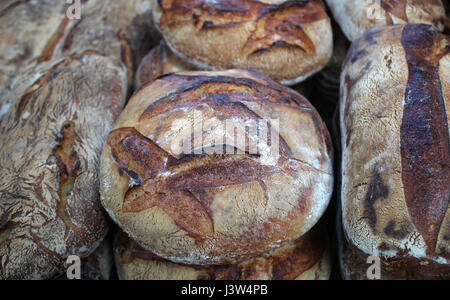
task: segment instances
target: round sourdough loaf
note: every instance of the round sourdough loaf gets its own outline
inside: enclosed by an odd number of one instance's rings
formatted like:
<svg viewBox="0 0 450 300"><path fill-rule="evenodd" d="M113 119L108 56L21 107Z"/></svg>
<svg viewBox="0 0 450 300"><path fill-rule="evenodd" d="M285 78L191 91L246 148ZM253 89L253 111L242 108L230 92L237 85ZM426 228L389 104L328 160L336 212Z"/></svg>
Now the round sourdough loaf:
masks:
<svg viewBox="0 0 450 300"><path fill-rule="evenodd" d="M332 266L327 234L321 227L315 227L300 238L279 248L256 257L232 265L204 266L186 265L173 263L157 256L139 246L123 232L118 233L114 246L114 253L119 279L126 280L295 280L329 280Z"/></svg>
<svg viewBox="0 0 450 300"><path fill-rule="evenodd" d="M253 69L263 73L281 83L291 85L302 81L323 68L331 56L333 43L332 32L329 18L322 0L289 1L281 0L220 0L216 1L202 0L160 0L154 8L154 19L156 24L169 46L177 56L203 70L220 70L236 68Z"/></svg>
<svg viewBox="0 0 450 300"><path fill-rule="evenodd" d="M341 78L341 105L340 110L343 154L342 159L342 192L343 236L349 246L347 254L363 256L364 262L368 255L380 256L385 271L395 277L404 278L450 278L450 212L449 208L450 188L449 182L450 174L449 132L448 115L450 108L450 38L428 25L410 24L378 27L367 32L352 45L346 60ZM349 278L353 276L365 278L365 271L360 273L350 265L345 267L344 277ZM359 266L353 258L347 262Z"/></svg>
<svg viewBox="0 0 450 300"><path fill-rule="evenodd" d="M438 30L443 31L445 22L445 11L444 6L441 0L394 0L325 0L332 12L334 17L341 27L348 39L352 41L358 38L367 30L380 25L387 25L411 23L422 23L435 26Z"/></svg>
<svg viewBox="0 0 450 300"><path fill-rule="evenodd" d="M161 77L137 92L132 98L119 118L103 152L101 171L101 201L112 218L143 247L164 258L176 262L190 264L216 264L233 263L262 253L296 239L308 231L322 215L329 201L333 184L330 139L326 128L315 110L303 96L257 73L243 70L231 70L220 72L184 72Z"/></svg>

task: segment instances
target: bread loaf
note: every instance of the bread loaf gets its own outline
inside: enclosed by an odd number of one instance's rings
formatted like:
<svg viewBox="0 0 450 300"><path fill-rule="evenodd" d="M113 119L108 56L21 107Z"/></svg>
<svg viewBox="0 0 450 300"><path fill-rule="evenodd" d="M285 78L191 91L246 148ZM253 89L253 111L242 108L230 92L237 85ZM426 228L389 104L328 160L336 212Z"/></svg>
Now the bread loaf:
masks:
<svg viewBox="0 0 450 300"><path fill-rule="evenodd" d="M200 266L176 264L161 258L142 248L122 232L119 233L116 239L114 248L115 258L119 279L126 280L294 280L329 280L332 265L326 232L320 228L314 228L309 232L295 241L255 258L231 265L213 266Z"/></svg>
<svg viewBox="0 0 450 300"><path fill-rule="evenodd" d="M348 245L343 254L343 277L348 278L365 278L365 273L358 266L356 257L365 262L368 255L381 258L383 271L393 277L406 279L435 278L448 279L450 275L450 210L449 131L448 118L450 90L450 38L428 25L416 25L410 24L378 27L367 32L353 43L346 60L341 78L341 105L340 109L342 140L342 205L343 239Z"/></svg>
<svg viewBox="0 0 450 300"><path fill-rule="evenodd" d="M411 23L422 23L432 25L440 31L444 31L445 15L445 10L441 0L341 0L325 0L332 12L334 17L349 40L353 41L361 36L367 30L380 25L387 25Z"/></svg>
<svg viewBox="0 0 450 300"><path fill-rule="evenodd" d="M316 111L301 95L257 73L243 70L232 70L220 72L189 72L163 76L135 93L116 123L103 152L101 171L101 201L113 220L141 246L159 256L174 262L188 264L228 264L252 257L294 240L306 233L318 220L327 206L332 190L331 144L328 132ZM270 139L266 139L266 132L271 130ZM263 128L267 121L269 130ZM258 142L258 150L252 147ZM275 130L277 120L279 129Z"/></svg>
<svg viewBox="0 0 450 300"><path fill-rule="evenodd" d="M154 80L161 75L175 72L192 70L195 68L180 60L177 56L172 53L163 40L161 40L159 45L153 48L142 60L137 70L135 77L135 86L139 88L148 83Z"/></svg>
<svg viewBox="0 0 450 300"><path fill-rule="evenodd" d="M59 59L87 51L95 50L104 55L123 60L129 70L129 76L132 77L140 60L153 46L158 35L152 20L152 7L155 1L141 0L121 0L111 1L93 0L81 2L81 19L69 19L66 13L70 5L66 1L54 0L43 0L41 1L3 1L0 5L0 54L0 88L8 83L7 80L23 68L28 68L42 62Z"/></svg>
<svg viewBox="0 0 450 300"><path fill-rule="evenodd" d="M236 68L251 69L264 73L273 79L284 84L292 85L302 81L322 69L331 56L333 42L329 17L321 0L294 1L279 0L275 1L260 0L221 0L217 1L197 0L163 0L156 3L154 10L154 20L168 45L177 56L203 70L220 70Z"/></svg>
<svg viewBox="0 0 450 300"><path fill-rule="evenodd" d="M0 118L0 213L0 279L44 279L54 277L64 272L66 259L69 255L88 256L99 245L106 232L108 221L99 203L98 166L100 153L113 122L122 109L127 91L126 70L120 62L96 54L85 53L51 64L38 67L15 79L17 83L13 90L3 91L2 98L11 101L1 104L10 106L7 113Z"/></svg>
<svg viewBox="0 0 450 300"><path fill-rule="evenodd" d="M0 279L42 279L53 278L65 273L67 256L73 255L87 257L95 250L104 237L109 221L100 204L98 175L101 150L115 119L123 108L130 87L129 83L134 74L134 64L139 62L140 53L144 54L151 42L146 39L151 29L148 25L151 20L151 2L122 0L111 2L92 0L83 3L82 20L67 21L65 10L60 11L59 1L41 1L42 7L34 1L15 1L3 8L0 21L9 20L17 30L17 37L5 41L16 59L9 61L18 73L16 77L7 76L7 83L0 90L0 197ZM27 52L28 47L33 50L32 54L22 57L16 53ZM11 33L2 26L0 34ZM44 29L33 29L43 24ZM28 17L21 21L21 14ZM52 12L59 17L52 17Z"/></svg>
<svg viewBox="0 0 450 300"><path fill-rule="evenodd" d="M47 42L51 40L56 28L58 28L65 18L65 13L66 5L65 1L46 0L40 1L23 1L3 0L0 4L0 85L0 89L4 86L9 77L14 75L20 68L28 66L37 62L45 49Z"/></svg>

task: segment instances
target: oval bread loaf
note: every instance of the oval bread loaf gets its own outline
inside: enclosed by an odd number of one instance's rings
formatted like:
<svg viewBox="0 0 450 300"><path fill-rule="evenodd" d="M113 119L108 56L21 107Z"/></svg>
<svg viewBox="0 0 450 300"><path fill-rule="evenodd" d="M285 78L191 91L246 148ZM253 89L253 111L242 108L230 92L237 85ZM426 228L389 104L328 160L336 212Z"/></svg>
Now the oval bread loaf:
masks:
<svg viewBox="0 0 450 300"><path fill-rule="evenodd" d="M341 0L325 0L332 12L334 17L349 40L353 41L361 36L365 31L380 25L387 25L411 23L420 23L432 25L440 31L444 31L445 21L445 10L441 0Z"/></svg>
<svg viewBox="0 0 450 300"><path fill-rule="evenodd" d="M141 246L157 255L174 262L190 264L228 264L252 257L296 239L308 231L322 215L329 201L333 184L330 139L326 128L314 108L299 94L257 73L241 70L219 72L187 72L161 77L136 93L119 118L103 152L101 172L101 201L111 217Z"/></svg>
<svg viewBox="0 0 450 300"><path fill-rule="evenodd" d="M367 32L353 44L347 57L341 79L341 125L343 154L342 159L342 201L343 235L349 245L348 253L379 256L382 260L384 270L393 277L414 279L423 278L450 278L450 212L449 208L450 190L449 147L450 75L450 38L428 25L410 25L380 26ZM350 265L345 267L344 278L365 278L365 270L362 275ZM355 259L348 260L356 266Z"/></svg>
<svg viewBox="0 0 450 300"><path fill-rule="evenodd" d="M279 0L221 0L217 1L201 0L161 0L154 6L154 16L155 24L159 29L168 45L176 55L201 70L221 70L237 68L256 70L267 75L273 79L284 84L292 85L302 81L323 68L331 56L333 43L332 32L329 18L322 0L291 1Z"/></svg>
<svg viewBox="0 0 450 300"><path fill-rule="evenodd" d="M94 54L84 53L52 64L37 67L15 79L19 83L15 89L4 91L0 97L6 101L1 106L9 106L8 113L0 117L0 204L0 279L49 279L64 272L66 259L69 255L87 256L98 246L104 237L109 223L99 201L99 189L98 172L101 150L115 119L122 109L127 91L126 70L120 62Z"/></svg>
<svg viewBox="0 0 450 300"><path fill-rule="evenodd" d="M332 265L326 232L320 228L314 228L302 237L286 245L255 258L231 265L213 266L200 266L176 264L163 259L140 247L122 232L117 235L114 248L115 258L119 279L126 280L295 280L329 280Z"/></svg>
<svg viewBox="0 0 450 300"><path fill-rule="evenodd" d="M0 279L44 279L53 278L65 273L67 256L76 255L84 258L91 254L104 237L109 221L100 204L98 175L101 150L115 119L122 109L129 86L126 79L133 76L133 64L139 60L141 50L145 53L149 43L147 37L151 32L151 1L141 0L134 1L118 0L112 3L96 0L84 1L81 20L68 20L60 0L35 1L3 1L0 5L0 38L5 49L0 56L0 67L5 64L14 69L16 77L7 76L7 82L0 92Z"/></svg>

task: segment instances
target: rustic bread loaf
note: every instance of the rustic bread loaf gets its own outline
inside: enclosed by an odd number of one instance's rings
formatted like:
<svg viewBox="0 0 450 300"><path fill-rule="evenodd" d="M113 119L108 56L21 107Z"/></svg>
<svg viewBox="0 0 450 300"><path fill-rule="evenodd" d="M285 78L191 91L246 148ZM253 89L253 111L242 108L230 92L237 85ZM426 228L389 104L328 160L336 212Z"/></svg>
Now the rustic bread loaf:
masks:
<svg viewBox="0 0 450 300"><path fill-rule="evenodd" d="M164 74L172 73L182 71L194 70L194 67L187 64L180 59L168 48L163 40L161 40L159 45L153 48L142 60L136 72L135 79L135 86L139 88L148 83L154 80L158 77Z"/></svg>
<svg viewBox="0 0 450 300"><path fill-rule="evenodd" d="M361 36L367 30L380 25L387 25L411 23L421 23L433 25L440 31L444 31L445 15L445 10L441 0L379 0L325 0L332 12L334 17L349 40L353 41Z"/></svg>
<svg viewBox="0 0 450 300"><path fill-rule="evenodd" d="M228 264L252 257L296 239L308 231L318 220L327 206L332 190L332 171L330 138L326 128L315 110L306 99L291 89L284 87L257 73L243 70L232 70L220 72L188 72L161 77L136 93L119 118L103 152L101 171L101 202L115 222L145 249L174 262L190 264ZM267 131L271 132L269 140L265 138ZM225 148L225 154L218 154Z"/></svg>
<svg viewBox="0 0 450 300"><path fill-rule="evenodd" d="M341 105L340 109L342 140L342 192L343 236L349 246L347 253L362 255L374 255L381 257L384 270L392 276L402 278L450 278L450 214L449 205L450 189L448 112L450 108L450 38L428 25L412 25L380 26L367 32L353 44L347 57L341 79ZM349 278L366 276L344 264L344 277ZM355 263L355 258L346 261Z"/></svg>
<svg viewBox="0 0 450 300"><path fill-rule="evenodd" d="M41 65L16 78L13 89L3 91L1 108L8 106L7 113L0 118L0 279L39 279L52 278L65 271L64 263L69 255L87 256L99 245L106 232L108 220L100 206L98 172L100 153L108 133L121 110L127 93L126 70L121 62L95 54L84 53L58 62Z"/></svg>
<svg viewBox="0 0 450 300"><path fill-rule="evenodd" d="M27 66L38 61L47 44L47 41L51 40L55 30L65 18L65 13L66 5L65 1L46 0L40 1L23 1L3 0L0 3L0 86L1 89L9 77L14 75L22 67Z"/></svg>
<svg viewBox="0 0 450 300"><path fill-rule="evenodd" d="M295 280L329 280L332 266L327 235L323 228L314 228L297 240L257 257L231 265L213 266L205 266L185 265L173 263L155 255L139 246L123 232L118 232L114 245L114 253L119 279L128 280Z"/></svg>
<svg viewBox="0 0 450 300"><path fill-rule="evenodd" d="M152 7L155 1L141 0L121 0L111 1L93 0L81 2L82 12L80 20L67 18L66 12L70 5L66 1L54 0L43 0L41 1L3 1L0 5L0 74L0 88L5 85L7 80L22 68L32 66L38 63L66 57L87 51L97 51L103 55L123 60L129 70L129 75L131 79L140 60L153 46L158 35L152 20Z"/></svg>
<svg viewBox="0 0 450 300"><path fill-rule="evenodd" d="M329 59L332 52L332 34L329 17L321 0L294 1L278 0L221 0L217 1L197 0L161 0L154 6L154 16L155 24L159 29L168 45L177 56L203 70L220 70L236 68L253 69L263 73L275 80L284 84L292 85L303 80L322 69Z"/></svg>
<svg viewBox="0 0 450 300"><path fill-rule="evenodd" d="M36 1L2 2L0 22L10 22L18 38L7 39L6 43L15 59L6 61L19 73L17 77L6 76L6 82L0 90L0 238L0 279L43 279L56 277L65 272L65 261L69 255L89 256L100 243L109 223L99 201L98 167L101 150L114 121L122 109L128 92L131 87L127 82L133 75L134 64L150 45L147 38L151 28L151 4L144 0L107 2L98 0L83 2L82 20L67 21L65 10L59 6L61 1L44 1L39 6ZM1 26L0 38L12 32ZM16 53L27 52L27 48L33 49L32 55L22 56ZM33 28L43 25L43 30Z"/></svg>
<svg viewBox="0 0 450 300"><path fill-rule="evenodd" d="M135 87L139 88L148 83L154 80L161 75L182 71L197 70L194 66L190 65L179 58L173 53L163 40L161 40L159 45L153 48L142 60L135 74ZM310 79L292 86L292 88L307 98L312 92L312 80Z"/></svg>

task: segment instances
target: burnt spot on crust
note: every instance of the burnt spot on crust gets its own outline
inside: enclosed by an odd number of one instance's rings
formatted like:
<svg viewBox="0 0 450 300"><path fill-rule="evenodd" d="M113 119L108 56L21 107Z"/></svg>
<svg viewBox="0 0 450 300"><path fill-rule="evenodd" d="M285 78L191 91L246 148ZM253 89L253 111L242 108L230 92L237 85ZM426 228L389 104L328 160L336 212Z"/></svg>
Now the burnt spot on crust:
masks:
<svg viewBox="0 0 450 300"><path fill-rule="evenodd" d="M287 1L280 4L272 5L257 1L227 0L220 0L212 2L203 0L158 0L159 5L163 13L160 22L160 26L171 26L182 23L193 23L195 28L199 31L245 23L254 23L255 27L246 43L241 50L244 55L259 53L263 50L269 50L281 45L287 45L301 49L307 53L313 55L317 52L309 36L302 30L302 25L328 18L324 4L320 1L315 0Z"/></svg>
<svg viewBox="0 0 450 300"><path fill-rule="evenodd" d="M395 221L391 219L388 223L384 229L384 233L388 236L394 238L398 240L402 240L403 239L408 235L408 231L406 227L402 224L400 225L400 229L396 229L396 223Z"/></svg>
<svg viewBox="0 0 450 300"><path fill-rule="evenodd" d="M435 250L437 239L443 219L448 208L450 196L450 189L449 180L450 176L449 161L450 157L449 146L448 122L439 74L439 60L450 52L450 42L449 38L439 33L430 26L426 25L406 25L403 30L402 43L405 50L409 73L400 136L401 140L402 178L408 211L413 223L426 242L428 254L433 254Z"/></svg>
<svg viewBox="0 0 450 300"><path fill-rule="evenodd" d="M388 188L383 181L376 165L375 164L373 172L364 201L364 208L363 217L365 218L372 229L375 233L376 229L377 219L376 210L374 206L376 201L380 199L384 199L388 197L389 192Z"/></svg>
<svg viewBox="0 0 450 300"><path fill-rule="evenodd" d="M74 121L66 121L63 125L60 134L57 140L59 145L54 150L54 154L59 171L59 200L56 211L58 216L62 219L66 226L66 230L65 237L67 237L71 229L77 232L78 228L71 220L71 217L68 211L68 200L71 195L75 182L80 170L80 160L75 148L76 144L82 142L76 131Z"/></svg>

